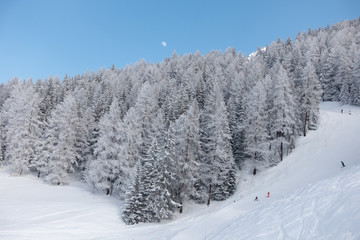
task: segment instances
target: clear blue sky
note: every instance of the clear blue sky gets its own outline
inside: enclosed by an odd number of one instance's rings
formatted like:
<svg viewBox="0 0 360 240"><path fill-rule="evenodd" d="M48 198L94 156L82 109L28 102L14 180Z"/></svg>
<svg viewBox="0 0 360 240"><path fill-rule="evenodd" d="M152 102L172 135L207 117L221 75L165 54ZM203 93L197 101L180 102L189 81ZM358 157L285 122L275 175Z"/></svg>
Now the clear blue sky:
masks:
<svg viewBox="0 0 360 240"><path fill-rule="evenodd" d="M360 0L354 0L262 0L220 0L216 1L176 0L137 0L117 1L103 0L99 1L85 0L0 0L0 82L6 82L14 76L24 79L31 78L35 80L57 75L62 79L67 74L72 75L111 66L122 67L142 59L152 62L159 62L170 56L175 49L178 54L193 53L198 50L204 54L214 49L223 50L230 46L245 54L255 51L258 46L264 46L279 38L284 40L289 37L294 38L298 32L306 31L311 28L325 27L346 19L351 20L360 17ZM167 44L164 48L161 44L164 40Z"/></svg>

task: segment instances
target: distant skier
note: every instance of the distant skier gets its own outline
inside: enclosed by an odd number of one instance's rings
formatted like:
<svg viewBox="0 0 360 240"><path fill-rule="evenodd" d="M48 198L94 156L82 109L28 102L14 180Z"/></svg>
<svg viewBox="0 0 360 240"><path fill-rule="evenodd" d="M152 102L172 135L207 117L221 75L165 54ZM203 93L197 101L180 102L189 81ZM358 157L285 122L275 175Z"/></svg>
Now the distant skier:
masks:
<svg viewBox="0 0 360 240"><path fill-rule="evenodd" d="M257 172L256 168L254 168L253 173L253 175L256 175L256 170Z"/></svg>
<svg viewBox="0 0 360 240"><path fill-rule="evenodd" d="M341 113L343 113L343 109L341 109Z"/></svg>
<svg viewBox="0 0 360 240"><path fill-rule="evenodd" d="M345 165L343 161L341 161L342 167L345 167Z"/></svg>
<svg viewBox="0 0 360 240"><path fill-rule="evenodd" d="M258 201L258 196L256 196L254 200L254 201Z"/></svg>
<svg viewBox="0 0 360 240"><path fill-rule="evenodd" d="M270 193L269 191L267 197L269 198L270 197Z"/></svg>

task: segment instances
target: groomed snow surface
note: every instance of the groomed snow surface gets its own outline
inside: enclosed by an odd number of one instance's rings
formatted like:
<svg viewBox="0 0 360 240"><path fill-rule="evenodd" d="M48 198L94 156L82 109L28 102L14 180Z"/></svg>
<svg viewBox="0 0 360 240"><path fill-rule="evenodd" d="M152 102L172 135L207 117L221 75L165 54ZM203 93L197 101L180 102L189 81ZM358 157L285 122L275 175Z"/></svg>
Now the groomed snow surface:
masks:
<svg viewBox="0 0 360 240"><path fill-rule="evenodd" d="M307 137L301 137L297 143L297 148L276 167L260 172L256 176L248 175L239 184L237 193L228 200L221 202L212 202L210 206L185 203L184 212L171 221L130 226L125 225L121 218L123 203L111 197L90 193L82 183L74 183L69 186L50 186L33 176L10 177L6 169L0 169L0 239L9 240L34 239L38 240L73 239L152 239L156 240L173 239L224 239L229 240L236 239L303 240L307 239L326 240L360 240L360 109L352 106L342 106L338 103L322 103L321 108L321 123L318 130L309 132ZM345 161L346 167L342 169L340 161ZM259 201L253 200L258 195ZM270 198L266 197L270 191Z"/></svg>

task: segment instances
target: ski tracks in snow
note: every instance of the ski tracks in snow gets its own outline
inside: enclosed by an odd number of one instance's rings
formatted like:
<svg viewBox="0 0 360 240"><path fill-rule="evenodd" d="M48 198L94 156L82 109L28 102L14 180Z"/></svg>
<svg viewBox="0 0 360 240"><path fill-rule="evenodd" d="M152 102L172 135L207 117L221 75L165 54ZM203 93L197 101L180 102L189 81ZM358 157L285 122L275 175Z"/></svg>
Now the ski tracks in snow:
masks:
<svg viewBox="0 0 360 240"><path fill-rule="evenodd" d="M358 229L358 224L360 220L359 204L360 200L360 168L360 165L349 171L345 171L340 175L334 178L327 179L295 191L287 197L269 202L263 201L263 204L245 215L241 216L225 229L223 231L217 232L207 239L229 239L250 240L261 239L265 240L269 239L288 240L326 240L333 239L356 240L360 239L360 233Z"/></svg>

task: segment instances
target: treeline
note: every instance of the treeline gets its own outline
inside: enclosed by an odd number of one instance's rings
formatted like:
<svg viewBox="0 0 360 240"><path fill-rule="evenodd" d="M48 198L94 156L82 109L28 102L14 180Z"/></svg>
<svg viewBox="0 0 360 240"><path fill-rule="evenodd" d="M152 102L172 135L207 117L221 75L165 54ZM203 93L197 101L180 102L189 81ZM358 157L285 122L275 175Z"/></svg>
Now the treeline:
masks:
<svg viewBox="0 0 360 240"><path fill-rule="evenodd" d="M249 172L255 167L260 170L277 164L294 148L296 138L316 128L319 122L319 101L340 101L347 104L360 105L360 20L342 22L330 27L300 33L294 40L276 41L248 57L229 47L225 52L213 51L204 56L198 53L180 56L175 53L161 63L155 64L140 61L123 69L112 68L61 79L50 77L42 81L20 81L16 79L0 86L0 104L1 110L0 141L1 147L0 164L7 165L13 175L35 174L50 184L60 185L69 184L73 178L82 178L92 190L117 196L127 202L122 215L127 224L158 221L171 218L184 201L190 199L203 203L213 200L223 200L235 193L238 171Z"/></svg>

